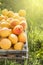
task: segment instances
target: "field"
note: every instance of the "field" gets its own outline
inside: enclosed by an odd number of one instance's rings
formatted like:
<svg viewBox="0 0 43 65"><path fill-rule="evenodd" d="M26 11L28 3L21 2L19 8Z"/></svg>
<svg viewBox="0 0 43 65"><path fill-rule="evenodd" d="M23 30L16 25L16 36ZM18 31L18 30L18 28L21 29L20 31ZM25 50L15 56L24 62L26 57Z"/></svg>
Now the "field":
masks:
<svg viewBox="0 0 43 65"><path fill-rule="evenodd" d="M29 56L28 61L28 65L43 65L43 0L0 0L0 12L2 8L3 10L5 8L15 11L13 12L17 12L21 9L25 9L27 14L26 16L28 27L27 31L28 39L28 50L29 50L28 54ZM3 62L0 62L0 65L21 65L16 63L17 62L8 61L7 59L7 63L4 64L4 60ZM9 3L10 3L10 4L9 5ZM25 65L26 65L26 64L25 63Z"/></svg>

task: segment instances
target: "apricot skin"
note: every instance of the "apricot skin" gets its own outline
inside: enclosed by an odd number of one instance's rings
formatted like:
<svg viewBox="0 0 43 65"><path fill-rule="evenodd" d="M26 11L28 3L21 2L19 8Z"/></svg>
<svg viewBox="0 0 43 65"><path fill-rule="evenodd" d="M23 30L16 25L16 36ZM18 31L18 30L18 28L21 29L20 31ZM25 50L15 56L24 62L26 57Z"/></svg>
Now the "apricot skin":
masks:
<svg viewBox="0 0 43 65"><path fill-rule="evenodd" d="M21 21L20 24L21 25L23 26L23 30L26 30L27 29L27 25L26 21Z"/></svg>
<svg viewBox="0 0 43 65"><path fill-rule="evenodd" d="M1 37L7 37L12 33L11 29L6 28L2 28L0 34Z"/></svg>
<svg viewBox="0 0 43 65"><path fill-rule="evenodd" d="M26 16L26 11L24 10L19 10L19 15L22 16Z"/></svg>
<svg viewBox="0 0 43 65"><path fill-rule="evenodd" d="M10 48L11 46L11 41L9 39L5 38L1 40L1 48L6 50Z"/></svg>
<svg viewBox="0 0 43 65"><path fill-rule="evenodd" d="M24 45L22 42L19 42L15 44L14 47L15 50L22 50Z"/></svg>
<svg viewBox="0 0 43 65"><path fill-rule="evenodd" d="M18 36L18 40L21 42L25 43L26 41L26 36L25 32L23 32Z"/></svg>
<svg viewBox="0 0 43 65"><path fill-rule="evenodd" d="M23 31L23 27L20 25L18 25L14 27L13 32L14 34L18 35Z"/></svg>
<svg viewBox="0 0 43 65"><path fill-rule="evenodd" d="M14 19L10 24L11 27L13 28L21 22L17 19Z"/></svg>
<svg viewBox="0 0 43 65"><path fill-rule="evenodd" d="M10 41L11 39L12 44L16 44L18 42L18 38L15 34L11 34L9 37Z"/></svg>

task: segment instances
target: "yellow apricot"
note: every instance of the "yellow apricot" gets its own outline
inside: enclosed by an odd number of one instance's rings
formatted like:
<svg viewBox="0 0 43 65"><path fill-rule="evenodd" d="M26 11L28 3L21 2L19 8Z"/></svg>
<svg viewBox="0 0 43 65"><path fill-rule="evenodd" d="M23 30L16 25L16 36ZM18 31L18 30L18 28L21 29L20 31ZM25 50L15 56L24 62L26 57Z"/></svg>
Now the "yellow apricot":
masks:
<svg viewBox="0 0 43 65"><path fill-rule="evenodd" d="M11 40L12 44L16 44L18 41L18 37L14 34L10 34L9 39Z"/></svg>
<svg viewBox="0 0 43 65"><path fill-rule="evenodd" d="M12 33L11 29L6 28L2 28L1 31L0 36L3 37L7 37Z"/></svg>
<svg viewBox="0 0 43 65"><path fill-rule="evenodd" d="M14 14L13 18L16 19L18 19L18 21L20 17L18 13L14 13Z"/></svg>
<svg viewBox="0 0 43 65"><path fill-rule="evenodd" d="M25 16L26 15L26 11L24 10L19 10L19 15L21 16Z"/></svg>
<svg viewBox="0 0 43 65"><path fill-rule="evenodd" d="M11 41L9 39L5 38L1 40L1 48L7 50L5 49L9 49L11 46Z"/></svg>
<svg viewBox="0 0 43 65"><path fill-rule="evenodd" d="M7 21L9 23L10 23L15 20L13 19L15 18L10 17L12 18L8 18Z"/></svg>
<svg viewBox="0 0 43 65"><path fill-rule="evenodd" d="M24 43L20 42L18 42L14 45L14 49L17 50L22 50L24 45Z"/></svg>
<svg viewBox="0 0 43 65"><path fill-rule="evenodd" d="M22 21L26 21L25 17L20 17L19 20Z"/></svg>
<svg viewBox="0 0 43 65"><path fill-rule="evenodd" d="M3 9L2 12L3 15L6 16L8 15L8 10L7 9Z"/></svg>
<svg viewBox="0 0 43 65"><path fill-rule="evenodd" d="M7 20L8 17L3 15L0 16L0 21L4 19L5 20Z"/></svg>
<svg viewBox="0 0 43 65"><path fill-rule="evenodd" d="M10 26L10 24L8 22L4 21L3 20L0 24L0 25L2 28L5 27L9 28Z"/></svg>
<svg viewBox="0 0 43 65"><path fill-rule="evenodd" d="M13 11L9 11L7 16L9 17L13 17L14 16L14 12Z"/></svg>

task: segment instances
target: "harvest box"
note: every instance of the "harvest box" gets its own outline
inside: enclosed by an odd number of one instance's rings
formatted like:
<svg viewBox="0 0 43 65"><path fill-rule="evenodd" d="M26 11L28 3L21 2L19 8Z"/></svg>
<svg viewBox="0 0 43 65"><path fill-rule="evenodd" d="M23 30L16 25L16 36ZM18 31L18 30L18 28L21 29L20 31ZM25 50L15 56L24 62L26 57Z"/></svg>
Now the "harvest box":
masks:
<svg viewBox="0 0 43 65"><path fill-rule="evenodd" d="M17 58L15 59L21 59L28 58L28 45L27 42L24 46L24 49L20 51L14 50L6 50L0 49L0 58L4 58L13 59Z"/></svg>
<svg viewBox="0 0 43 65"><path fill-rule="evenodd" d="M27 36L26 30L27 28L27 24L25 16L26 14L25 10L20 10L19 12L15 13L12 11L10 11L6 9L5 9L1 11L0 18L0 59L16 59L18 61L19 58L19 61L22 60L28 59L28 49Z"/></svg>

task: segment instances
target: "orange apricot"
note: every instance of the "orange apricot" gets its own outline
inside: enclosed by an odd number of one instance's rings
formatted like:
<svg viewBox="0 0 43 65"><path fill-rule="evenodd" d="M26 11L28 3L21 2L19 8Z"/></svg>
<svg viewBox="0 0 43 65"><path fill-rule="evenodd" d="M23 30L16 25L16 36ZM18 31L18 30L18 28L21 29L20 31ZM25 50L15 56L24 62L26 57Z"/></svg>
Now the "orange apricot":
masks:
<svg viewBox="0 0 43 65"><path fill-rule="evenodd" d="M25 32L21 32L23 33L19 34L18 39L19 41L25 43L26 41L26 37L27 39L26 34Z"/></svg>
<svg viewBox="0 0 43 65"><path fill-rule="evenodd" d="M17 19L14 19L10 24L11 27L13 28L21 22Z"/></svg>
<svg viewBox="0 0 43 65"><path fill-rule="evenodd" d="M20 25L18 25L13 28L13 33L18 35L23 31L23 27Z"/></svg>
<svg viewBox="0 0 43 65"><path fill-rule="evenodd" d="M26 21L21 21L20 24L21 25L23 26L23 30L26 30L27 26L27 25Z"/></svg>

